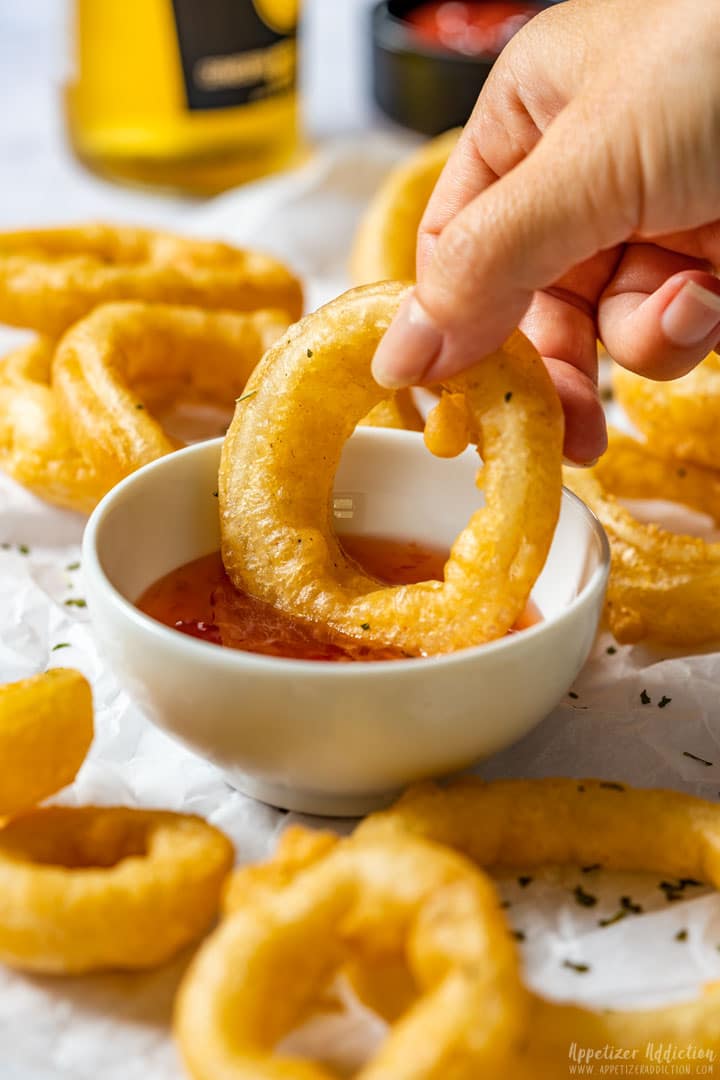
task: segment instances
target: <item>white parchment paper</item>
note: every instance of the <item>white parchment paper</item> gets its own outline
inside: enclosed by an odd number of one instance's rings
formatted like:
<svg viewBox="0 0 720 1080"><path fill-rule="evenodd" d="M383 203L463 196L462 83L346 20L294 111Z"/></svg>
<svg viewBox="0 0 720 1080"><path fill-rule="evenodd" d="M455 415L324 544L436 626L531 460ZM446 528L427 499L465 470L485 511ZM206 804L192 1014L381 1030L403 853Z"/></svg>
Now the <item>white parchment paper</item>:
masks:
<svg viewBox="0 0 720 1080"><path fill-rule="evenodd" d="M300 819L258 804L232 790L213 767L152 728L131 704L99 656L85 610L66 601L83 598L82 570L78 565L83 519L48 507L0 475L0 682L18 679L57 664L82 669L94 686L97 736L77 782L61 796L61 801L164 807L203 814L232 836L241 863L265 856L287 821ZM513 927L524 934L523 951L529 983L550 996L597 1005L632 1005L691 997L702 982L720 977L720 901L707 889L691 887L670 903L655 877L550 870L523 887L514 879L502 883ZM681 789L712 799L720 798L720 654L709 650L691 655L617 646L603 635L571 694L531 735L477 769L484 777L565 775L597 777ZM187 956L151 974L57 979L22 976L0 968L0 1080L148 1080L176 1080L183 1075L169 1033L172 998ZM309 307L331 297L347 286L345 263L358 213L382 174L405 147L385 137L332 145L298 172L225 195L203 209L186 214L178 227L264 248L284 257L307 279ZM307 1035L308 1045L330 1054L340 1048L356 1057L373 1027L359 1015L351 1033L336 1021L316 1025ZM623 894L644 910L603 928L598 924L617 912ZM582 907L573 896L578 883L598 901ZM3 348L18 338L8 332L0 340Z"/></svg>

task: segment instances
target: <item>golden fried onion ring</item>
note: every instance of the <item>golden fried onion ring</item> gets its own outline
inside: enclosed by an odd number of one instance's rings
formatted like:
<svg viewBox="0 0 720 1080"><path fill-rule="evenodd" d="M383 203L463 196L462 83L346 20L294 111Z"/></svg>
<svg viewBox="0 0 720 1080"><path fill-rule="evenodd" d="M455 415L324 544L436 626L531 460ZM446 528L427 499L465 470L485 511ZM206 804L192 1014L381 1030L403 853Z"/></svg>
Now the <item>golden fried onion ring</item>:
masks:
<svg viewBox="0 0 720 1080"><path fill-rule="evenodd" d="M268 256L227 245L144 228L90 224L76 226L0 233L0 321L56 336L101 303L123 299L191 305L205 308L244 311L273 307L285 311L292 320L299 317L303 306L300 283L283 264Z"/></svg>
<svg viewBox="0 0 720 1080"><path fill-rule="evenodd" d="M416 250L417 234L425 208L437 181L460 135L460 129L453 129L427 142L389 173L369 204L356 233L351 259L351 278L358 285L389 279L414 280L416 271Z"/></svg>
<svg viewBox="0 0 720 1080"><path fill-rule="evenodd" d="M671 381L656 382L616 366L612 377L614 393L619 403L652 450L668 458L678 459L717 469L720 461L720 355L713 352L689 374Z"/></svg>
<svg viewBox="0 0 720 1080"><path fill-rule="evenodd" d="M56 668L28 679L0 686L0 817L8 817L27 810L71 783L83 762L93 738L93 710L91 690L86 680L78 671Z"/></svg>
<svg viewBox="0 0 720 1080"><path fill-rule="evenodd" d="M720 887L720 806L677 792L635 789L607 781L563 779L493 781L485 784L477 778L462 778L445 787L428 782L410 789L393 808L370 816L354 834L360 841L430 840L463 854L479 867L524 868L569 864L596 864L608 870L657 872L672 878L697 877ZM720 988L715 983L694 1001L666 1008L623 1012L594 1010L550 1002L531 994L528 1038L524 1051L497 1075L546 1080L559 1080L567 1076L569 1043L600 1048L606 1045L643 1051L648 1042L700 1046L720 1051L720 1027L717 1022ZM357 987L371 1008L394 1015L407 1006L408 1000L389 1001L388 985L370 967Z"/></svg>
<svg viewBox="0 0 720 1080"><path fill-rule="evenodd" d="M73 974L106 969L143 969L162 964L206 930L216 914L224 880L233 864L233 847L222 833L198 817L167 812L111 807L50 807L14 819L0 831L0 962L23 970L48 973Z"/></svg>
<svg viewBox="0 0 720 1080"><path fill-rule="evenodd" d="M709 543L698 537L676 535L657 525L639 522L616 498L649 498L674 500L720 521L720 474L692 463L673 462L652 453L648 447L619 432L610 432L608 451L593 468L585 470L565 469L565 484L586 503L603 524L610 542L612 561L605 609L610 629L618 641L628 644L648 638L668 644L692 646L720 639L720 543Z"/></svg>
<svg viewBox="0 0 720 1080"><path fill-rule="evenodd" d="M243 313L211 311L131 301L101 306L70 329L55 349L43 339L0 362L0 465L9 475L47 501L87 513L114 484L140 466L178 448L182 444L167 434L154 414L180 400L232 409L235 398L243 392L248 376L269 345L287 328L285 313L270 311Z"/></svg>
<svg viewBox="0 0 720 1080"><path fill-rule="evenodd" d="M521 987L515 951L492 883L459 856L428 843L402 839L360 843L352 839L331 845L287 885L268 874L262 894L254 888L198 952L181 987L176 1008L175 1030L187 1068L196 1080L331 1080L336 1074L317 1064L272 1053L277 1043L316 1008L332 976L350 960L370 965L389 952L403 954L415 984L415 1000L406 1015L395 1025L374 1058L357 1075L357 1080L473 1080L482 1075L494 1076L524 1027L525 993Z"/></svg>
<svg viewBox="0 0 720 1080"><path fill-rule="evenodd" d="M0 468L17 482L48 502L73 510L89 513L109 488L105 481L79 451L72 437L71 430L51 386L51 370L54 346L50 339L41 338L18 350L0 361Z"/></svg>
<svg viewBox="0 0 720 1080"><path fill-rule="evenodd" d="M487 506L477 511L453 544L443 580L383 589L345 556L330 529L333 482L343 446L359 419L389 394L372 379L369 362L406 289L398 283L386 283L353 290L296 324L266 355L248 385L252 395L239 403L224 444L219 484L223 559L232 581L245 591L297 617L318 621L353 637L399 646L412 653L441 653L503 637L524 609L531 589L545 561L559 510L563 414L540 356L517 330L499 351L448 382L453 391L462 393L484 449L483 485Z"/></svg>

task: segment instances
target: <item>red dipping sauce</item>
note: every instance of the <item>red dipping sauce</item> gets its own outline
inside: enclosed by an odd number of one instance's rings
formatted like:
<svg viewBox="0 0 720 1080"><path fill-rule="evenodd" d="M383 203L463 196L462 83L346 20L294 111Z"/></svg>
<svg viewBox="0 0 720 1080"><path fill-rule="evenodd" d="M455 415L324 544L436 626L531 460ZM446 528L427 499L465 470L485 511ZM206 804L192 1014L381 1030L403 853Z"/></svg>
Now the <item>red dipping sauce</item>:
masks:
<svg viewBox="0 0 720 1080"><path fill-rule="evenodd" d="M338 633L325 626L297 619L236 589L226 574L218 551L173 570L148 588L137 603L138 608L158 621L187 635L218 645L268 656L338 662L391 660L411 658L403 650L354 639ZM369 574L388 585L409 584L425 580L441 580L448 552L426 548L415 543L359 536L342 536L344 550ZM511 633L533 625L542 616L530 605Z"/></svg>
<svg viewBox="0 0 720 1080"><path fill-rule="evenodd" d="M532 18L546 8L544 4L511 0L495 0L467 2L457 2L453 0L432 0L419 5L404 16L404 20L411 25L422 40L432 45L469 56L498 55L516 32Z"/></svg>

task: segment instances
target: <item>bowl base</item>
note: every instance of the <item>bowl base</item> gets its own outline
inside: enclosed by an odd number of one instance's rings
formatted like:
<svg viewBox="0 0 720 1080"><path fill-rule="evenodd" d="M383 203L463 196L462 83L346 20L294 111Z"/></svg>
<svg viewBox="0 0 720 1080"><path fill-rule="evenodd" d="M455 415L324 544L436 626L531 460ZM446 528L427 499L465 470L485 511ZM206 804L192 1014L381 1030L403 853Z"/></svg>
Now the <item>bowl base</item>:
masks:
<svg viewBox="0 0 720 1080"><path fill-rule="evenodd" d="M259 780L241 772L224 770L223 775L231 786L245 795L276 808L315 816L350 818L359 817L388 806L400 796L402 788L383 792L353 795L331 794L285 786Z"/></svg>

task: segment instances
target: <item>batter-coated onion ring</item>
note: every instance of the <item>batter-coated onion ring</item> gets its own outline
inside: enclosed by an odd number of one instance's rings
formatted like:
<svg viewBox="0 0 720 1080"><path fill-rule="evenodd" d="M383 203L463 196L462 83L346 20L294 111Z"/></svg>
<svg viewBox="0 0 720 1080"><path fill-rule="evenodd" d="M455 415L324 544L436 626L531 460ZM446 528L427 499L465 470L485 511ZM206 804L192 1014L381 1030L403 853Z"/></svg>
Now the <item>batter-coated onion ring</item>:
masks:
<svg viewBox="0 0 720 1080"><path fill-rule="evenodd" d="M709 543L698 537L676 535L657 525L639 522L615 497L672 499L720 521L720 475L701 466L664 459L630 437L611 431L608 451L593 468L586 470L565 469L565 482L589 507L603 524L610 542L612 561L605 609L611 631L620 642L627 643L649 638L669 644L695 645L720 639L720 543Z"/></svg>
<svg viewBox="0 0 720 1080"><path fill-rule="evenodd" d="M671 878L698 877L720 888L720 806L678 792L635 789L607 781L564 779L494 781L486 784L476 778L464 778L443 788L429 782L410 789L392 809L370 816L354 834L362 842L421 838L450 847L483 868L534 867L569 864L597 865L606 869L657 872ZM720 1050L720 988L713 984L694 1001L672 1007L638 1011L596 1011L569 1005L561 1005L532 996L529 1017L529 1037L523 1053L499 1075L557 1080L567 1076L569 1043L598 1048L608 1045L643 1052L648 1042ZM379 1010L388 1007L388 988L379 977L375 984L367 980L359 986L369 1004ZM391 1012L403 1009L407 1002L393 1001Z"/></svg>
<svg viewBox="0 0 720 1080"><path fill-rule="evenodd" d="M524 610L531 589L545 561L559 511L563 419L558 399L539 355L518 331L499 350L447 383L451 390L462 393L484 453L482 480L487 506L478 510L453 544L443 580L383 589L345 556L331 530L333 480L344 444L360 418L390 393L373 382L370 360L406 289L398 283L385 283L351 291L299 323L267 353L248 385L253 395L239 404L224 444L219 484L223 557L228 574L239 588L292 614L320 622L353 637L396 645L412 653L441 653L503 637Z"/></svg>
<svg viewBox="0 0 720 1080"><path fill-rule="evenodd" d="M720 355L711 352L706 359L687 375L672 381L659 382L642 377L617 366L613 372L613 387L616 398L635 426L641 433L652 450L666 457L683 460L717 469L720 461Z"/></svg>
<svg viewBox="0 0 720 1080"><path fill-rule="evenodd" d="M0 831L0 962L27 971L70 974L106 969L143 969L162 964L208 928L216 913L224 880L233 862L233 847L223 834L200 818L166 812L102 807L50 807L14 819Z"/></svg>
<svg viewBox="0 0 720 1080"><path fill-rule="evenodd" d="M389 279L414 279L416 271L416 247L418 230L423 213L437 181L459 137L460 129L452 129L424 144L405 161L390 171L371 201L362 218L355 237L351 259L351 278L358 285Z"/></svg>
<svg viewBox="0 0 720 1080"><path fill-rule="evenodd" d="M8 817L27 810L71 783L84 760L93 738L93 708L90 687L80 672L68 669L56 668L25 680L0 686L0 817Z"/></svg>
<svg viewBox="0 0 720 1080"><path fill-rule="evenodd" d="M336 1075L318 1064L273 1054L274 1046L316 1007L333 975L351 959L370 964L387 953L402 952L412 973L417 993L411 1009L395 1026L371 1062L359 1071L356 1080L473 1080L482 1075L494 1076L523 1029L526 994L521 987L515 953L493 885L459 856L426 843L404 839L377 843L341 842L300 874L294 882L251 895L224 921L198 953L182 985L177 1004L175 1028L186 1065L196 1080L331 1080Z"/></svg>
<svg viewBox="0 0 720 1080"><path fill-rule="evenodd" d="M407 390L399 390L386 400L382 401L372 409L368 415L361 420L359 426L365 426L418 431L422 431L424 427L423 419L413 400L411 393Z"/></svg>
<svg viewBox="0 0 720 1080"><path fill-rule="evenodd" d="M106 483L79 451L73 439L70 427L51 385L51 369L54 347L50 339L38 339L0 361L0 468L20 484L47 501L66 508L86 513L91 511L108 488Z"/></svg>
<svg viewBox="0 0 720 1080"><path fill-rule="evenodd" d="M244 311L273 307L285 311L291 319L299 317L302 309L302 292L298 281L283 264L268 256L231 247L223 243L196 239L144 228L92 224L67 227L0 233L0 321L56 336L101 303L124 299L192 305L205 308Z"/></svg>
<svg viewBox="0 0 720 1080"><path fill-rule="evenodd" d="M46 501L87 513L114 484L140 466L183 445L165 431L154 411L171 410L175 401L215 406L230 412L249 375L269 344L282 333L288 324L283 312L232 313L136 302L125 302L102 306L71 328L53 352L50 342L42 339L0 362L0 467Z"/></svg>

